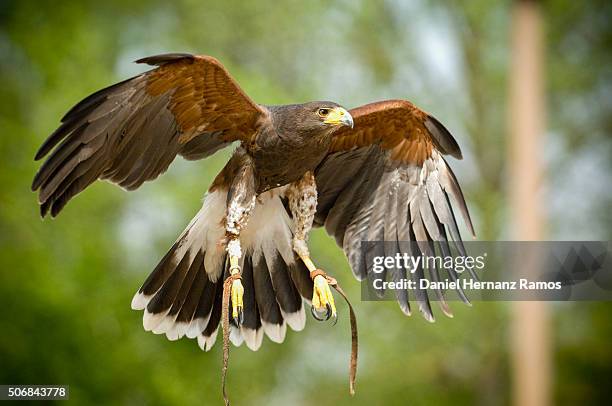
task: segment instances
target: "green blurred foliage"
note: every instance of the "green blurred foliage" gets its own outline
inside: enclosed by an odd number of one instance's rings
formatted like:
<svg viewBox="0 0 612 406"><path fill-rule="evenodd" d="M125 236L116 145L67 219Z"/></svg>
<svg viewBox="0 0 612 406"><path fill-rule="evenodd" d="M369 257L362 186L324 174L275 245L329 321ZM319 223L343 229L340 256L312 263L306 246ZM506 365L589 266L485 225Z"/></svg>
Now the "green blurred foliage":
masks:
<svg viewBox="0 0 612 406"><path fill-rule="evenodd" d="M192 340L170 341L142 330L140 313L129 310L131 296L199 207L200 198L230 152L224 151L201 163L176 162L168 173L130 194L100 181L70 203L58 219L41 221L29 185L38 165L31 159L44 137L54 129L63 113L83 96L144 69L128 62L158 52L183 51L212 54L221 60L255 101L273 104L319 99L334 99L350 107L381 98L407 98L439 116L455 132L466 153L466 161L452 163L462 180L481 240L505 237L510 220L505 218L504 149L510 3L481 1L461 5L438 2L266 1L251 2L110 0L106 1L0 1L0 245L0 384L70 384L71 400L79 404L220 404L220 346L206 354ZM406 319L394 303L363 303L342 253L320 229L312 237L313 250L320 265L336 275L354 300L360 323L361 352L357 395L350 399L347 388L349 325L344 307L336 328L309 320L305 332L289 332L283 346L266 341L258 353L244 348L232 349L229 388L235 404L299 405L376 404L506 404L510 402L508 331L509 311L504 303L476 303L471 309L454 302L455 319L440 318L431 325L417 315ZM558 168L572 168L572 153L610 157L611 31L609 2L585 3L553 0L545 2L550 120L555 147L550 159L551 183L562 188L564 179L554 178ZM554 304L555 398L559 404L604 403L612 373L610 305L599 303ZM588 218L579 217L575 222L591 224L586 239L610 238L610 195L599 194ZM557 231L572 218L550 214L552 238L575 238ZM609 183L610 160L604 160L598 180ZM563 200L561 190L549 190L550 201ZM557 208L561 214L576 211L571 202Z"/></svg>

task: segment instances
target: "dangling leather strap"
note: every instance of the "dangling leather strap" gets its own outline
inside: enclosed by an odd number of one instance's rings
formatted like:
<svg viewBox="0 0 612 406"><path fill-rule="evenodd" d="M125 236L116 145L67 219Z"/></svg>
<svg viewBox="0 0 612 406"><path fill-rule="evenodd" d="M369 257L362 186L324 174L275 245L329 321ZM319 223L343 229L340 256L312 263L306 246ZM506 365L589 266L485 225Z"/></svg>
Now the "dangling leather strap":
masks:
<svg viewBox="0 0 612 406"><path fill-rule="evenodd" d="M318 269L309 273L312 279L319 275L324 276L329 284L341 295L346 302L349 308L351 335L351 354L349 366L349 391L351 395L355 395L355 384L357 368L358 352L358 333L356 317L354 310L345 292L338 284L336 279L327 275L324 271ZM222 382L222 389L224 401L226 406L230 406L230 402L226 390L226 379L229 361L229 301L231 293L231 287L234 280L241 279L240 274L236 273L226 278L223 285L222 308L223 351Z"/></svg>
<svg viewBox="0 0 612 406"><path fill-rule="evenodd" d="M229 340L229 303L231 292L231 288L234 280L242 279L240 273L236 273L229 276L223 283L222 306L222 324L223 346L223 355L222 378L222 390L224 401L226 406L230 406L230 402L226 392L226 381L229 359L229 351L230 347Z"/></svg>
<svg viewBox="0 0 612 406"><path fill-rule="evenodd" d="M325 277L329 285L333 287L343 298L349 307L351 335L351 354L349 366L349 391L351 395L355 395L355 384L357 368L358 352L358 333L356 317L354 310L345 292L339 285L336 279L327 275L322 269L317 269L310 272L310 276L313 281L316 276L322 275L321 276Z"/></svg>

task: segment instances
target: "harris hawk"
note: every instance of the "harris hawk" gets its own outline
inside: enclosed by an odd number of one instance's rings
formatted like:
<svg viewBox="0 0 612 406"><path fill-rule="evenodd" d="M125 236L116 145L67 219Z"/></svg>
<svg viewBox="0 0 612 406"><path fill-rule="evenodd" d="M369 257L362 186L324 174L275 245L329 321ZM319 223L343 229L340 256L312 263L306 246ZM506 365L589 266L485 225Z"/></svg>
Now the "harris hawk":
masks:
<svg viewBox="0 0 612 406"><path fill-rule="evenodd" d="M350 110L330 101L274 106L258 105L245 94L221 63L212 57L187 54L164 54L137 60L156 68L91 94L70 109L36 154L35 160L48 156L33 179L32 190L37 191L41 215L56 217L70 199L98 179L107 180L131 191L164 173L178 154L188 160L201 160L236 142L236 149L205 195L202 207L143 284L132 300L131 308L144 311L143 328L173 340L183 337L196 338L201 349L208 350L214 345L223 310L223 281L231 276L231 314L230 339L236 346L244 342L252 351L259 348L265 333L273 342L283 342L287 325L298 332L305 324L304 300L310 303L316 319L335 317L336 310L328 279L312 262L306 240L312 227L324 227L344 251L354 275L361 281L371 272L362 259L361 241L417 241L425 243L454 241L462 245L453 209L457 208L473 234L473 228L459 184L442 155L462 158L460 148L450 132L436 119L406 100L379 101ZM420 310L428 320L434 320L427 293L415 296ZM396 294L403 312L411 313L406 293ZM450 312L444 301L439 302L445 314Z"/></svg>

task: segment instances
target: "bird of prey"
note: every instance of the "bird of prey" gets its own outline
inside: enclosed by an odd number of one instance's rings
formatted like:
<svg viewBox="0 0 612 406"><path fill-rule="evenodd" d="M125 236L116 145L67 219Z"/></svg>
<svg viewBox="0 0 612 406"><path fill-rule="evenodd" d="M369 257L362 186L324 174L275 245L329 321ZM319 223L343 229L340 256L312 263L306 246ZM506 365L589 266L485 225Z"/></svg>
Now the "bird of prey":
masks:
<svg viewBox="0 0 612 406"><path fill-rule="evenodd" d="M320 320L337 314L327 275L313 263L307 243L310 228L323 226L343 250L354 274L361 281L372 272L363 260L360 241L421 241L424 253L431 242L461 241L452 207L459 209L472 234L473 229L461 190L443 155L462 159L460 148L451 134L437 119L405 100L380 101L349 110L331 101L271 106L259 105L246 95L220 62L212 57L187 54L164 54L137 60L156 68L91 94L70 109L36 154L36 161L49 154L33 180L32 190L37 191L41 215L56 216L70 199L98 179L107 180L131 191L164 173L178 154L188 160L201 160L236 142L236 150L209 188L202 207L133 297L131 308L144 311L143 328L173 340L183 337L196 338L202 350L213 347L221 317L223 281L231 277L231 301L225 312L231 312L230 340L237 346L244 342L252 351L259 348L265 333L273 342L283 342L287 325L297 332L305 326L304 301L311 304L313 315ZM430 320L433 315L426 293L415 296L421 312ZM396 294L403 312L411 313L406 293ZM439 301L445 314L450 312L445 302Z"/></svg>

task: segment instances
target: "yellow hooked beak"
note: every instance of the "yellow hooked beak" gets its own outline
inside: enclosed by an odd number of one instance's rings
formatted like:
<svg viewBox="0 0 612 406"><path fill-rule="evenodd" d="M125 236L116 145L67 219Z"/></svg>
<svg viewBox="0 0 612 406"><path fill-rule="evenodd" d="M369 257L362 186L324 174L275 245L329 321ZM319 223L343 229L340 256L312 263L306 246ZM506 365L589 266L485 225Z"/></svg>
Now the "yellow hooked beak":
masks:
<svg viewBox="0 0 612 406"><path fill-rule="evenodd" d="M323 123L335 125L344 125L353 128L354 124L353 119L349 112L345 109L341 107L335 107L330 110Z"/></svg>

